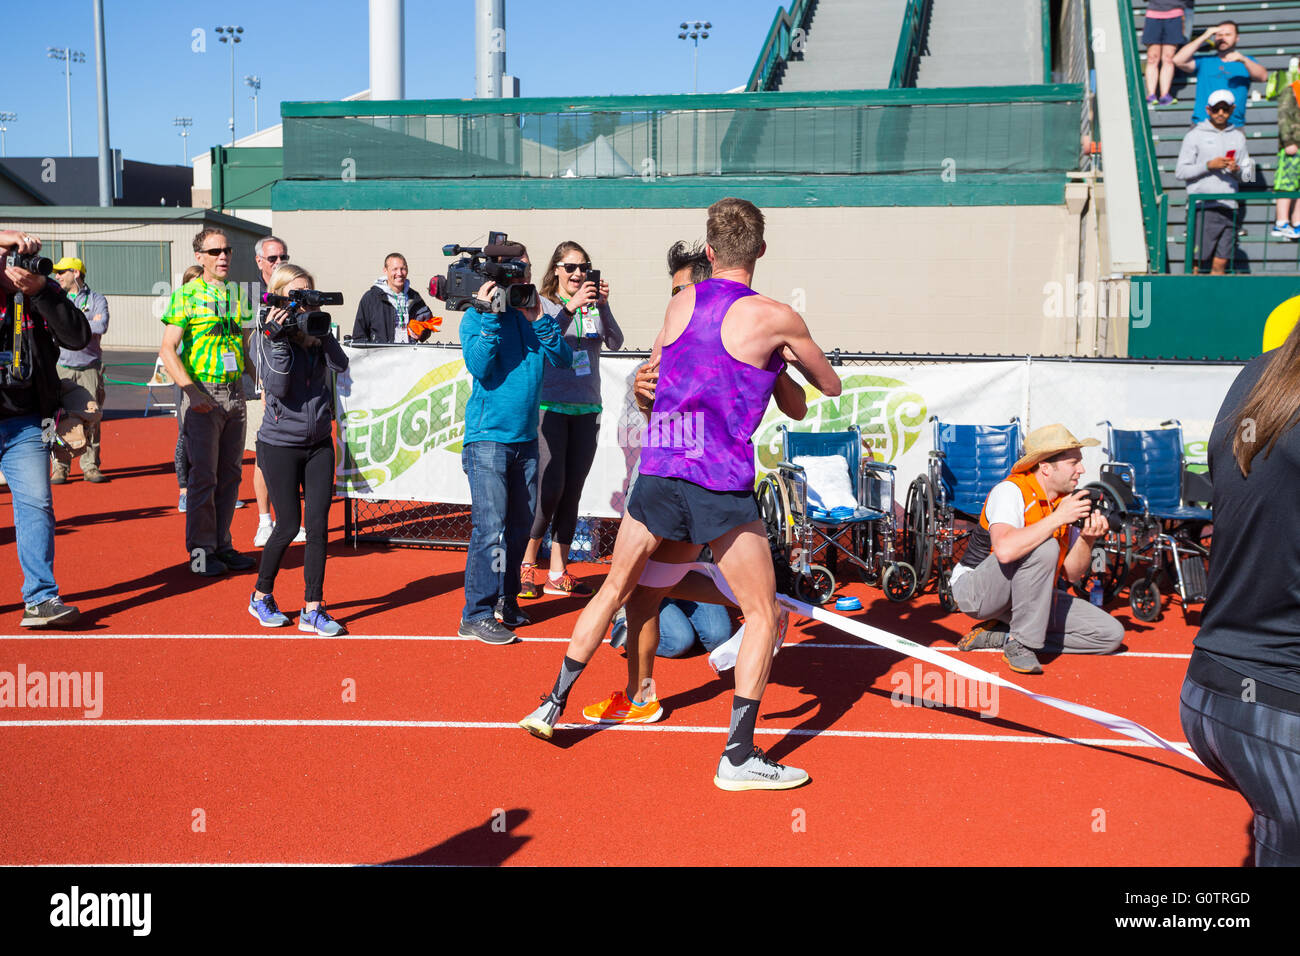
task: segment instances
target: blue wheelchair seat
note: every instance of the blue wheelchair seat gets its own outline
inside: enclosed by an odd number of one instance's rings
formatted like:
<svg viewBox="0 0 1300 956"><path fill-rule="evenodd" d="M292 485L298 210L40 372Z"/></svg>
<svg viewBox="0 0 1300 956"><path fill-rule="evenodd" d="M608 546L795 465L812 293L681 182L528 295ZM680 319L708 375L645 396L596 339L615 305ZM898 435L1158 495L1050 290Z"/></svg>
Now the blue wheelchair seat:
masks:
<svg viewBox="0 0 1300 956"><path fill-rule="evenodd" d="M1007 478L1013 466L1022 454L1019 424L1015 422L1004 425L961 425L941 423L935 420L935 449L942 452L940 475L943 494L956 511L974 518L980 514L993 487Z"/></svg>
<svg viewBox="0 0 1300 956"><path fill-rule="evenodd" d="M1127 463L1133 467L1134 490L1145 498L1150 515L1163 520L1212 521L1211 510L1184 505L1182 498L1183 469L1182 428L1166 428L1142 430L1126 430L1111 427L1109 431L1110 445L1109 452L1112 460Z"/></svg>

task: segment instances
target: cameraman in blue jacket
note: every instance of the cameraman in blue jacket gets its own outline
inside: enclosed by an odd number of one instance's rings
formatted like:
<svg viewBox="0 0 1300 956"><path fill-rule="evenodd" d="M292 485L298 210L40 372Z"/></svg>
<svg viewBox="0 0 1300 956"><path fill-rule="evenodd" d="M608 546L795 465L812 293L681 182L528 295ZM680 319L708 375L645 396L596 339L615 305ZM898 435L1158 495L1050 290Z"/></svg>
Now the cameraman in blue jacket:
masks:
<svg viewBox="0 0 1300 956"><path fill-rule="evenodd" d="M511 629L529 623L518 607L520 565L535 510L537 485L539 401L545 361L561 369L572 365L572 353L555 318L544 314L537 297L527 309L508 307L501 313L467 309L459 327L465 365L474 380L468 404L461 464L469 480L473 528L467 554L465 584L466 602L457 634L492 644L509 644L514 638ZM498 288L491 280L479 288L477 299L487 303ZM526 250L520 245L518 257L528 262ZM521 281L531 282L530 268Z"/></svg>

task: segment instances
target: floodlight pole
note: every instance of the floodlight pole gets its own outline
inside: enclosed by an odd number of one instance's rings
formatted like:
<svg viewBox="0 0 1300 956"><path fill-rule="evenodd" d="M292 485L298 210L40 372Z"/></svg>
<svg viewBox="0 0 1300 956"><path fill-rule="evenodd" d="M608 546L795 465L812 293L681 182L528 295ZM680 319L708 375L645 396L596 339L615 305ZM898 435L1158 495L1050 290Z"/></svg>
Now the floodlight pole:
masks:
<svg viewBox="0 0 1300 956"><path fill-rule="evenodd" d="M85 55L83 51L74 51L70 47L60 48L48 47L47 52L48 58L65 62L68 153L69 158L73 156L73 139L71 115L70 82L70 67L73 62L85 63Z"/></svg>

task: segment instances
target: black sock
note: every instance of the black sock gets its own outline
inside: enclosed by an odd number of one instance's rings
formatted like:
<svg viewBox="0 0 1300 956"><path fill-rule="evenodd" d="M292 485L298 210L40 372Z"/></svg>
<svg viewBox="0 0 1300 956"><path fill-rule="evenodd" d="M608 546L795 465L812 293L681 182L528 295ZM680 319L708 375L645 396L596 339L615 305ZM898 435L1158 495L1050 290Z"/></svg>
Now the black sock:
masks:
<svg viewBox="0 0 1300 956"><path fill-rule="evenodd" d="M582 672L586 665L573 660L566 655L563 659L559 675L550 696L563 708L566 704L568 695L573 685Z"/></svg>
<svg viewBox="0 0 1300 956"><path fill-rule="evenodd" d="M760 700L744 698L736 694L733 698L733 706L728 739L725 751L725 755L733 767L740 766L750 755L754 747L753 739Z"/></svg>

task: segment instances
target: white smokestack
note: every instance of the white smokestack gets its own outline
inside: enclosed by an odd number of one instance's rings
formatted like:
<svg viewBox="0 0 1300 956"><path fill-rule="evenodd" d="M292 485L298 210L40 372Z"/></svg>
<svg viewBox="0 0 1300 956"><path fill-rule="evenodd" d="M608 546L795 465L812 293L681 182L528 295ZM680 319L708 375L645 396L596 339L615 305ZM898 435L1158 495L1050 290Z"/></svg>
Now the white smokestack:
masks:
<svg viewBox="0 0 1300 956"><path fill-rule="evenodd" d="M404 0L370 0L369 6L370 20L369 38L370 96L371 100L405 100L404 74Z"/></svg>
<svg viewBox="0 0 1300 956"><path fill-rule="evenodd" d="M503 77L506 61L505 0L476 0L476 98L500 98L503 94Z"/></svg>

